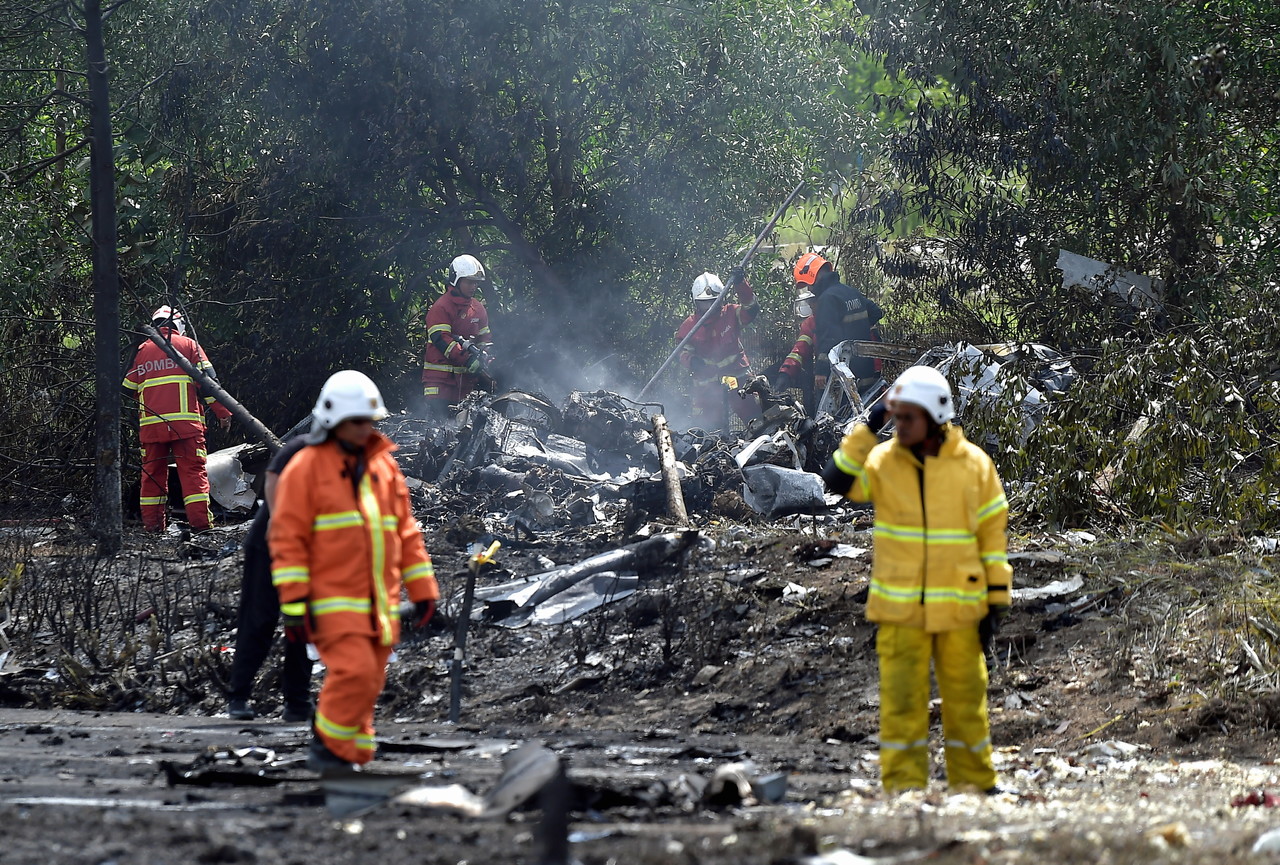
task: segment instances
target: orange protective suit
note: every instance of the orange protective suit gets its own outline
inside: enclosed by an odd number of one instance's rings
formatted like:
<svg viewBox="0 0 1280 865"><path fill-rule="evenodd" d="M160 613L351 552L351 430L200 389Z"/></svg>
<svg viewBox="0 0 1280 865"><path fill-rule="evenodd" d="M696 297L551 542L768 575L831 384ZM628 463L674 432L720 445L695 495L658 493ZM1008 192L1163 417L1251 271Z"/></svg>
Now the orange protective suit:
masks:
<svg viewBox="0 0 1280 865"><path fill-rule="evenodd" d="M335 439L303 448L281 474L268 535L272 559L272 577L283 606L306 601L313 640L328 670L319 698L314 724L316 733L333 754L349 762L363 764L374 758L373 710L384 683L386 661L400 636L399 605L402 582L413 602L440 598L433 567L411 509L405 479L392 455L397 446L376 430L361 454L347 453Z"/></svg>
<svg viewBox="0 0 1280 865"><path fill-rule="evenodd" d="M140 489L140 507L144 530L164 531L168 494L168 465L171 452L177 465L188 521L193 530L202 531L211 527L204 429L204 411L194 382L161 347L149 340L140 345L123 385L136 394L139 408L139 434L143 456ZM160 333L197 369L208 371L213 368L200 346L193 340L170 328L161 328ZM232 414L212 397L205 397L203 402L209 405L220 420Z"/></svg>

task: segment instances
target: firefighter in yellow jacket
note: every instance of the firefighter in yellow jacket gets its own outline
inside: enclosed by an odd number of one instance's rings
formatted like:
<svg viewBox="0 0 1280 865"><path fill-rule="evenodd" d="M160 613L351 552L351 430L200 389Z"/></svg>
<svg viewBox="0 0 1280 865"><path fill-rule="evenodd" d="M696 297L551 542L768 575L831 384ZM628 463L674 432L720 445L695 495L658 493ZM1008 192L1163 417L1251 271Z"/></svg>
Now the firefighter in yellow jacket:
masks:
<svg viewBox="0 0 1280 865"><path fill-rule="evenodd" d="M400 635L399 606L402 583L414 605L414 621L421 627L430 617L439 594L433 568L411 508L405 479L392 455L397 446L372 426L387 415L379 389L366 375L352 369L334 373L323 386L314 410L309 443L286 466L280 476L268 534L274 583L279 594L287 640L314 642L327 669L314 717L308 766L316 771L349 770L374 758L373 717L375 703L384 686L386 663Z"/></svg>
<svg viewBox="0 0 1280 865"><path fill-rule="evenodd" d="M905 370L867 420L846 435L823 475L829 488L854 500L875 504L874 560L866 610L867 619L878 624L877 647L881 685L880 742L882 785L888 791L927 787L929 773L928 739L931 659L940 692L948 785L997 793L987 710L987 672L984 650L1010 603L1011 571L1007 555L1007 501L993 461L951 424L954 400L947 379L935 369L919 366ZM895 438L879 444L876 435L891 415L895 425Z"/></svg>

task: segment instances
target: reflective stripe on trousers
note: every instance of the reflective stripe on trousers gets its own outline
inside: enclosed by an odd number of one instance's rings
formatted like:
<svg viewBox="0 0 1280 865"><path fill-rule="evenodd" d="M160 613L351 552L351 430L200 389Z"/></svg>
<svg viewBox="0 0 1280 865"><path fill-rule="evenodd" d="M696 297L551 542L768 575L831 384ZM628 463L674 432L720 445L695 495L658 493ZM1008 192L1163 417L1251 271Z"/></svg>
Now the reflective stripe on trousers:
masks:
<svg viewBox="0 0 1280 865"><path fill-rule="evenodd" d="M211 527L212 520L209 502L209 485L207 476L204 435L167 441L142 443L143 458L140 482L140 508L144 529L163 530L166 523L168 487L168 465L171 451L177 467L188 522L193 530L202 531Z"/></svg>
<svg viewBox="0 0 1280 865"><path fill-rule="evenodd" d="M347 633L325 637L322 632L316 634L315 644L327 671L319 696L314 730L333 754L351 763L365 764L374 758L374 706L385 684L386 664L392 650L390 646L381 645L376 636Z"/></svg>
<svg viewBox="0 0 1280 865"><path fill-rule="evenodd" d="M882 784L887 791L927 787L929 775L929 735L930 663L932 659L942 702L942 715L948 785L953 788L989 789L997 784L993 766L987 707L987 671L976 625L938 633L929 633L920 628L881 624L876 638L880 675L880 752Z"/></svg>

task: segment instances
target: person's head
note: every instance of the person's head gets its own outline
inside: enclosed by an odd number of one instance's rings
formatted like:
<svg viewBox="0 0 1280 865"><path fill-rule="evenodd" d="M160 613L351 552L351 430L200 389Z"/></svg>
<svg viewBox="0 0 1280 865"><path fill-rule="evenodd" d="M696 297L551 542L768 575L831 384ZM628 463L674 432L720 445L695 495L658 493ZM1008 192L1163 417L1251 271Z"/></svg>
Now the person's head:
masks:
<svg viewBox="0 0 1280 865"><path fill-rule="evenodd" d="M896 436L901 444L912 447L938 435L942 426L954 418L954 402L950 386L945 377L938 370L925 366L913 366L904 371L893 384L887 396L888 402L887 406L894 420Z"/></svg>
<svg viewBox="0 0 1280 865"><path fill-rule="evenodd" d="M464 254L454 258L450 265L449 272L449 285L452 292L468 298L473 297L482 284L488 280L483 266L475 256Z"/></svg>
<svg viewBox="0 0 1280 865"><path fill-rule="evenodd" d="M385 418L388 414L379 390L368 376L356 370L342 370L331 375L322 388L314 408L311 437L313 441L321 441L330 436L358 447L364 445L372 433L374 422Z"/></svg>
<svg viewBox="0 0 1280 865"><path fill-rule="evenodd" d="M712 273L706 272L697 277L693 283L691 290L691 296L694 302L696 312L700 316L706 313L724 290L724 285L720 278Z"/></svg>
<svg viewBox="0 0 1280 865"><path fill-rule="evenodd" d="M803 253L797 260L793 270L793 277L797 291L808 289L816 294L824 287L829 275L834 273L832 266L825 258L815 252Z"/></svg>
<svg viewBox="0 0 1280 865"><path fill-rule="evenodd" d="M168 305L164 305L152 312L152 327L156 329L167 328L175 330L181 335L186 335L186 326L185 321L181 313L174 310Z"/></svg>
<svg viewBox="0 0 1280 865"><path fill-rule="evenodd" d="M810 291L806 289L798 293L793 304L793 310L796 317L801 320L806 318L813 314L812 302L816 296Z"/></svg>

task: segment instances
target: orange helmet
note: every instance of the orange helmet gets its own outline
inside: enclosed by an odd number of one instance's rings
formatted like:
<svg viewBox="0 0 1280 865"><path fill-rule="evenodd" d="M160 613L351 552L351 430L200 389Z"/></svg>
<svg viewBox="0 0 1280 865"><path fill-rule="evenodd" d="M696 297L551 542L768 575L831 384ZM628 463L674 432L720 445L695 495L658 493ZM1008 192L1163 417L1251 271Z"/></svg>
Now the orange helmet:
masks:
<svg viewBox="0 0 1280 865"><path fill-rule="evenodd" d="M830 262L815 252L809 252L801 255L796 262L794 269L794 281L798 284L814 285L815 281L820 270Z"/></svg>

